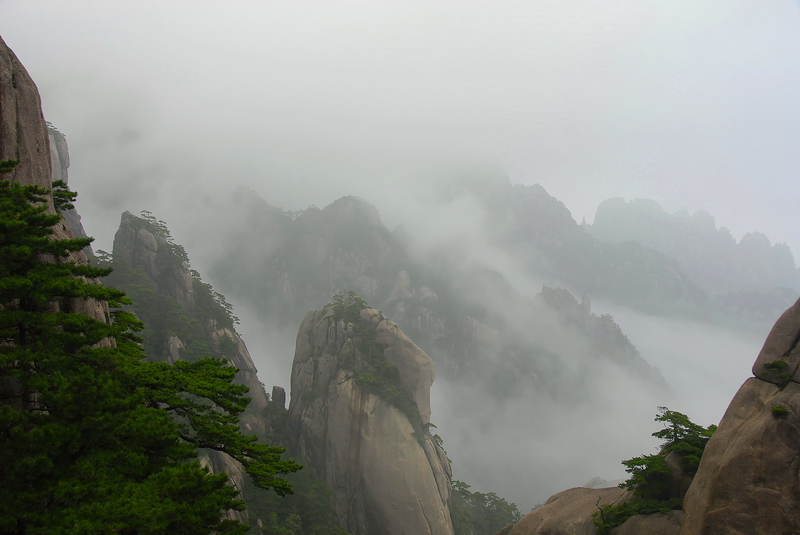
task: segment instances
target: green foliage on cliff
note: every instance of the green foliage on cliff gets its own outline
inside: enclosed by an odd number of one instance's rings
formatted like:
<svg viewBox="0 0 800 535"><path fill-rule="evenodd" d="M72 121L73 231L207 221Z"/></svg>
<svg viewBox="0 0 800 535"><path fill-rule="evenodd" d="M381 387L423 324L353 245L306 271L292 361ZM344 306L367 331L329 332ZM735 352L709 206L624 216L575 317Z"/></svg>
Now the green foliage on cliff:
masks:
<svg viewBox="0 0 800 535"><path fill-rule="evenodd" d="M664 428L651 434L655 437L662 439L661 450L658 454L642 456L622 461L631 477L619 486L631 490L634 497L629 501L619 505L604 505L593 515L598 534L604 534L633 516L668 512L682 507L682 496L674 496L674 476L670 467L666 461L666 456L673 452L679 457L682 473L691 477L696 473L706 444L716 430L716 425L703 427L691 421L685 414L660 406L655 421L663 423Z"/></svg>
<svg viewBox="0 0 800 535"><path fill-rule="evenodd" d="M282 497L258 488L248 481L244 480L244 492L248 499L248 510L252 526L261 521L260 535L349 535L346 531L339 526L333 505L333 492L323 479L315 476L311 471L305 469L286 476L293 489L293 494ZM288 410L273 400L263 410L262 417L268 429L267 438L270 444L284 446L292 457L300 457L300 452L292 450L292 442L287 424Z"/></svg>
<svg viewBox="0 0 800 535"><path fill-rule="evenodd" d="M449 507L455 535L493 535L506 525L518 522L522 516L516 505L508 502L492 492L486 494L478 492L470 492L470 486L463 482L453 479L452 486L453 491Z"/></svg>
<svg viewBox="0 0 800 535"><path fill-rule="evenodd" d="M167 340L173 335L177 336L183 344L180 357L191 361L206 357L229 358L236 352L230 345L215 347L207 335L206 320L213 320L217 326L233 329L239 320L233 313L231 304L208 283L204 282L198 272L190 268L188 257L183 247L175 243L164 221L155 219L150 212L142 211L142 217L127 219L128 224L134 228L142 228L163 239L156 254L156 263L161 269L161 275L165 280L154 281L140 268L102 250L97 251L98 265L113 268L107 283L122 289L134 300L129 309L147 325L142 334L146 352L151 359L163 361L168 359ZM175 297L160 290L159 286L170 286L174 281L174 276L188 269L192 283L192 308L183 307Z"/></svg>
<svg viewBox="0 0 800 535"><path fill-rule="evenodd" d="M211 474L197 462L197 448L206 447L224 452L244 465L256 485L282 495L292 491L287 481L278 475L300 469L294 462L281 459L282 448L271 447L239 433L238 416L247 405L246 388L231 383L236 370L220 360L206 358L173 366L146 361L136 332L142 325L129 311L113 310L109 324L81 312L94 303L107 303L114 308L129 302L122 291L91 282L110 270L75 263L69 256L87 246L91 239L55 240L52 233L61 216L47 213L46 189L0 181L0 464L0 532L44 535L70 533L179 534L244 533L248 528L223 517L227 510L244 508L226 474ZM14 167L0 161L0 168Z"/></svg>
<svg viewBox="0 0 800 535"><path fill-rule="evenodd" d="M108 276L108 284L121 288L132 298L133 304L128 307L146 326L142 333L145 352L154 361L168 361L167 341L171 335L177 336L184 346L181 357L192 362L207 357L217 356L206 339L202 324L186 312L174 297L159 292L155 289L146 273L140 268L131 266L123 261L115 259L111 265L114 271Z"/></svg>
<svg viewBox="0 0 800 535"><path fill-rule="evenodd" d="M333 318L351 325L354 333L354 343L345 345L340 356L340 362L344 367L353 371L353 376L357 384L399 409L409 420L419 441L422 442L427 431L422 421L418 406L409 392L403 385L397 367L389 363L376 341L376 327L371 324L371 320L361 318L361 311L369 306L366 302L351 291L347 295L337 294L329 305L333 311ZM383 321L383 316L380 312L379 320Z"/></svg>

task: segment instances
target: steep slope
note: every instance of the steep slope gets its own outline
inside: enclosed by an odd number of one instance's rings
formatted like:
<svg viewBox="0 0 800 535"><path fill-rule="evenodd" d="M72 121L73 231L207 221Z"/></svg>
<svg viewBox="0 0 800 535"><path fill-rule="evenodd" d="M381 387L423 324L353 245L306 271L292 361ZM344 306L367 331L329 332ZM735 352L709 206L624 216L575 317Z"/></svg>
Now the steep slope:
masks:
<svg viewBox="0 0 800 535"><path fill-rule="evenodd" d="M0 160L17 159L21 162L6 178L25 184L35 185L46 188L50 188L51 169L50 150L47 127L43 116L38 90L30 76L14 54L0 37Z"/></svg>
<svg viewBox="0 0 800 535"><path fill-rule="evenodd" d="M48 123L48 132L49 144L51 148L50 152L51 166L51 178L53 182L60 180L69 185L69 180L68 169L70 165L70 160L68 146L65 135ZM81 218L76 208L62 212L66 224L73 236L81 238L88 237L81 222ZM90 257L93 255L91 245L84 249L85 254Z"/></svg>
<svg viewBox="0 0 800 535"><path fill-rule="evenodd" d="M248 434L254 434L263 440L267 433L266 422L262 414L269 401L247 349L234 327L234 321L225 305L224 299L200 279L198 274L190 270L185 253L182 248L173 242L165 226L153 218L140 218L126 212L122 215L120 228L115 235L112 266L114 270L107 283L127 292L134 302L133 310L147 325L144 335L147 354L151 359L172 362L182 359L193 360L208 356L226 359L239 370L235 381L249 388L250 404L240 420L241 427ZM226 455L208 449L204 454L214 472L226 472L247 502L250 497L244 493L246 475L241 467ZM238 521L248 523L248 511L231 513Z"/></svg>
<svg viewBox="0 0 800 535"><path fill-rule="evenodd" d="M427 430L430 413L429 394L434 375L431 359L377 310L367 308L362 300L352 295L343 300L308 314L300 327L292 374L292 399L289 411L289 428L305 460L324 478L334 491L334 504L341 523L354 535L447 535L453 533L447 502L450 497L450 468L446 455Z"/></svg>

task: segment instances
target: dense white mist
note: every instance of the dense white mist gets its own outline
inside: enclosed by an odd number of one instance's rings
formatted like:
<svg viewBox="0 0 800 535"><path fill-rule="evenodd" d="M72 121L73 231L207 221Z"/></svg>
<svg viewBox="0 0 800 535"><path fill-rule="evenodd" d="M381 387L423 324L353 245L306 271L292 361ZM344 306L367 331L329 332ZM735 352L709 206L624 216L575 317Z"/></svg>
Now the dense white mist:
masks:
<svg viewBox="0 0 800 535"><path fill-rule="evenodd" d="M595 307L610 313L621 326L626 334L650 363L658 368L675 393L675 405L671 409L686 413L695 421L704 425L718 423L732 398L745 379L752 376L751 368L769 331L768 326L760 330L736 331L718 326L681 319L649 316L609 303L595 303Z"/></svg>
<svg viewBox="0 0 800 535"><path fill-rule="evenodd" d="M648 435L659 428L653 421L658 405L669 404L670 396L660 398L635 386L625 372L612 366L605 366L599 371L597 387L603 391L575 392L571 401L560 403L548 396L527 390L498 403L480 394L476 388L440 381L432 391L432 422L436 424L453 465L454 478L465 481L481 492L493 492L517 504L522 512L526 512L537 503L543 503L555 492L582 485L595 476L609 481L628 477L619 461L643 454L655 453L659 442Z"/></svg>
<svg viewBox="0 0 800 535"><path fill-rule="evenodd" d="M667 210L704 208L737 235L758 229L800 251L793 229L800 227L793 193L800 162L800 103L796 97L800 89L800 11L792 0L727 2L613 0L602 2L408 2L404 3L240 2L223 5L208 1L143 2L111 6L99 1L6 0L0 4L0 34L17 53L40 86L47 118L67 134L73 153L73 183L86 201L85 216L103 245L122 204L151 204L165 181L208 185L210 190L243 181L290 210L353 193L349 180L380 181L366 160L381 153L403 154L409 145L485 156L502 164L515 182L540 182L580 217L591 219L598 201L611 196L656 198Z"/></svg>

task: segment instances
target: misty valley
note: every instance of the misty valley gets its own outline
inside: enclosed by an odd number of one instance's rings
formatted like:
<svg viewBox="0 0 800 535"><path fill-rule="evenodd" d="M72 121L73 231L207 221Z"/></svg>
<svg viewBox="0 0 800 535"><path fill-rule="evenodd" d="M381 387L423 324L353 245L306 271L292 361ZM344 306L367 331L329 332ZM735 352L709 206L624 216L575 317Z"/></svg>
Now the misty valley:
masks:
<svg viewBox="0 0 800 535"><path fill-rule="evenodd" d="M539 184L517 184L497 165L432 164L368 197L359 190L289 211L270 199L280 191L256 190L232 175L214 190L201 183L143 210L121 205L112 243L93 245L87 237L111 231L82 224L81 214L93 210L69 190L69 133L45 121L37 87L15 54L0 40L0 516L0 534L84 534L444 535L800 533L800 383L800 273L790 247L755 229L739 238L704 210L668 212L656 200L611 198L599 203L593 223L578 222L566 205Z"/></svg>

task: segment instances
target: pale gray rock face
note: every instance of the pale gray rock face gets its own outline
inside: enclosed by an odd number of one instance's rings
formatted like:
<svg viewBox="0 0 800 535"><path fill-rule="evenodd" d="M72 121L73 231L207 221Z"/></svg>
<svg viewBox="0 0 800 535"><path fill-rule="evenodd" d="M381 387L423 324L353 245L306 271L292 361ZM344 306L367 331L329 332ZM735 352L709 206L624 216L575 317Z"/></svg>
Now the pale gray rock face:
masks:
<svg viewBox="0 0 800 535"><path fill-rule="evenodd" d="M70 164L70 160L67 141L64 135L53 129L48 129L51 161L51 178L53 182L59 180L63 181L67 185L69 181L68 170ZM81 218L76 209L62 211L62 215L65 223L71 232L73 236L86 239L87 235L81 222ZM91 246L84 249L84 253L90 256L93 254Z"/></svg>
<svg viewBox="0 0 800 535"><path fill-rule="evenodd" d="M453 533L447 502L450 497L450 467L445 454L427 432L419 433L405 413L356 381L353 369L359 363L344 365L344 358L350 354L361 360L364 341L353 325L335 317L331 307L307 314L299 330L292 374L292 393L289 411L289 425L292 436L298 437L298 446L303 457L334 491L334 506L340 523L354 535L449 535ZM375 343L387 361L398 368L400 382L416 403L423 423L428 423L430 413L429 392L434 376L430 358L400 331L394 323L386 320L376 309L363 308L359 326L373 330Z"/></svg>
<svg viewBox="0 0 800 535"><path fill-rule="evenodd" d="M754 367L755 378L746 380L729 406L716 432L707 445L697 473L684 501L685 519L682 535L708 535L724 533L729 535L776 534L800 534L800 401L800 386L794 376L797 366L797 347L800 336L800 300L778 320L767 339ZM785 372L793 379L777 376L776 370L764 365L778 361L786 362Z"/></svg>

